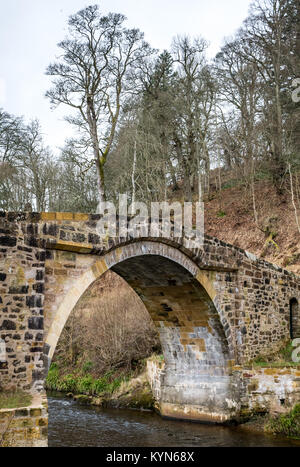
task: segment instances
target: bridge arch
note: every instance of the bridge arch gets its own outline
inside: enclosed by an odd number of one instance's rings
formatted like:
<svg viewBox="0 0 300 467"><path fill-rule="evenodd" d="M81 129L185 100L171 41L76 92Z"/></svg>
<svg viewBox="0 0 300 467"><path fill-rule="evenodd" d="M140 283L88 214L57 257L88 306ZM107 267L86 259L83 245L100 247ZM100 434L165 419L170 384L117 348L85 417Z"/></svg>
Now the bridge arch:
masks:
<svg viewBox="0 0 300 467"><path fill-rule="evenodd" d="M233 357L230 331L217 300L217 293L214 283L214 274L200 269L191 259L174 247L162 243L143 241L115 248L100 258L96 256L94 262L67 291L52 320L45 342L45 355L46 367L50 364L60 335L72 310L85 291L109 269L120 275L138 294L149 312L158 329L165 359L165 368L163 377L161 409L162 415L196 419L200 418L207 421L224 421L233 407L231 392L231 365Z"/></svg>

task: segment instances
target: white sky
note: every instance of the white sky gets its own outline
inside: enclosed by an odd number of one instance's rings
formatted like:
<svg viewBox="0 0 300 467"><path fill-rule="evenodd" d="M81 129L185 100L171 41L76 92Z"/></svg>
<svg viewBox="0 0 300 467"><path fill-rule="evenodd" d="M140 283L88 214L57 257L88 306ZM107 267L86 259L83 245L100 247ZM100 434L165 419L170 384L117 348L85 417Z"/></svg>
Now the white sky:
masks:
<svg viewBox="0 0 300 467"><path fill-rule="evenodd" d="M51 111L49 101L43 96L50 85L50 78L45 76L45 71L49 63L54 61L59 52L56 44L64 38L67 31L67 22L68 16L91 4L99 3L104 15L110 11L124 14L128 19L127 26L137 27L145 33L145 38L151 46L161 50L169 48L173 37L178 34L188 34L192 36L202 36L211 43L209 53L212 58L220 48L224 37L233 35L247 16L250 0L104 0L100 2L96 0L0 0L0 107L18 116L23 115L25 119L38 118L41 123L46 143L54 149L63 145L65 138L72 134L72 127L62 119L68 113L68 109L63 107L59 110Z"/></svg>

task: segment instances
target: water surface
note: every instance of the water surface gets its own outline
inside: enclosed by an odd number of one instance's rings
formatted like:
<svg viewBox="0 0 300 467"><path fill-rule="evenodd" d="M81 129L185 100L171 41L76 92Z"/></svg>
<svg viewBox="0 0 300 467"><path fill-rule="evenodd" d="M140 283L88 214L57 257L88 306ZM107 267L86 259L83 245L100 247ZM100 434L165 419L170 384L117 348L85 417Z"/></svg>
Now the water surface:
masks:
<svg viewBox="0 0 300 467"><path fill-rule="evenodd" d="M159 415L151 412L117 409L105 409L87 406L81 406L72 400L52 395L48 397L49 409L49 446L56 447L163 447L226 447L231 446L236 447L241 446L245 447L266 446L300 446L300 441L292 440L264 434L244 432L237 427L228 427L162 419Z"/></svg>

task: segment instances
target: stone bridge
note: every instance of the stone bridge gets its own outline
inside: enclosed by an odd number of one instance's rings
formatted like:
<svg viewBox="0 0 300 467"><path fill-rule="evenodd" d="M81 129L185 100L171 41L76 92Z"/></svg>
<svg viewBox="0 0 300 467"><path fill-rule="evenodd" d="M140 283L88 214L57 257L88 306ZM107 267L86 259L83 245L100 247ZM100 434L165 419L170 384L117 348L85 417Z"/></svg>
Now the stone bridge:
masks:
<svg viewBox="0 0 300 467"><path fill-rule="evenodd" d="M43 392L44 378L63 328L74 306L90 285L109 269L122 276L141 298L157 327L163 348L165 366L161 376L159 405L161 414L170 417L217 422L222 422L237 417L245 401L245 383L242 377L243 367L257 357L277 353L291 337L300 337L300 322L298 302L300 295L300 278L241 249L205 235L203 248L189 249L186 239L146 238L107 238L102 241L95 230L99 215L66 213L1 213L0 219L0 337L6 346L6 358L0 365L0 384L2 388L17 387L36 393Z"/></svg>

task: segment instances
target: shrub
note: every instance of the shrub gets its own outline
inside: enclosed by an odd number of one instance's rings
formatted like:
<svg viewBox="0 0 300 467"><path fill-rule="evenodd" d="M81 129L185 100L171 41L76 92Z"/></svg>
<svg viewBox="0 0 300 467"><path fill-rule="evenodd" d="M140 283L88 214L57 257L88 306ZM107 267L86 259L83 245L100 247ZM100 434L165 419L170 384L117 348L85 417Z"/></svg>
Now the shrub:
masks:
<svg viewBox="0 0 300 467"><path fill-rule="evenodd" d="M71 374L67 374L69 375L66 375L59 381L58 386L58 390L66 392L76 392L77 390L77 380L75 376Z"/></svg>
<svg viewBox="0 0 300 467"><path fill-rule="evenodd" d="M82 370L84 373L88 373L92 370L93 366L93 362L91 361L86 361L83 365Z"/></svg>
<svg viewBox="0 0 300 467"><path fill-rule="evenodd" d="M59 371L56 363L52 363L49 370L46 380L46 388L53 390L58 390L59 380Z"/></svg>
<svg viewBox="0 0 300 467"><path fill-rule="evenodd" d="M117 389L119 388L123 380L122 378L115 378L107 387L107 392L112 393Z"/></svg>
<svg viewBox="0 0 300 467"><path fill-rule="evenodd" d="M300 404L296 404L292 410L288 414L279 416L275 418L270 419L266 426L266 430L274 434L279 434L294 438L300 439Z"/></svg>
<svg viewBox="0 0 300 467"><path fill-rule="evenodd" d="M124 280L109 270L101 279L92 285L81 298L71 314L60 337L54 357L60 368L70 372L88 374L92 374L95 378L111 370L121 369L125 371L129 370L140 360L148 357L155 351L160 351L160 344L157 331L149 314L141 300L132 289L128 286Z"/></svg>
<svg viewBox="0 0 300 467"><path fill-rule="evenodd" d="M77 392L85 394L90 394L92 393L93 385L94 381L92 376L91 375L87 375L83 377L77 379L77 384L76 388Z"/></svg>
<svg viewBox="0 0 300 467"><path fill-rule="evenodd" d="M105 378L100 378L96 380L95 380L93 384L93 392L96 394L100 394L105 392L107 386L107 382Z"/></svg>

